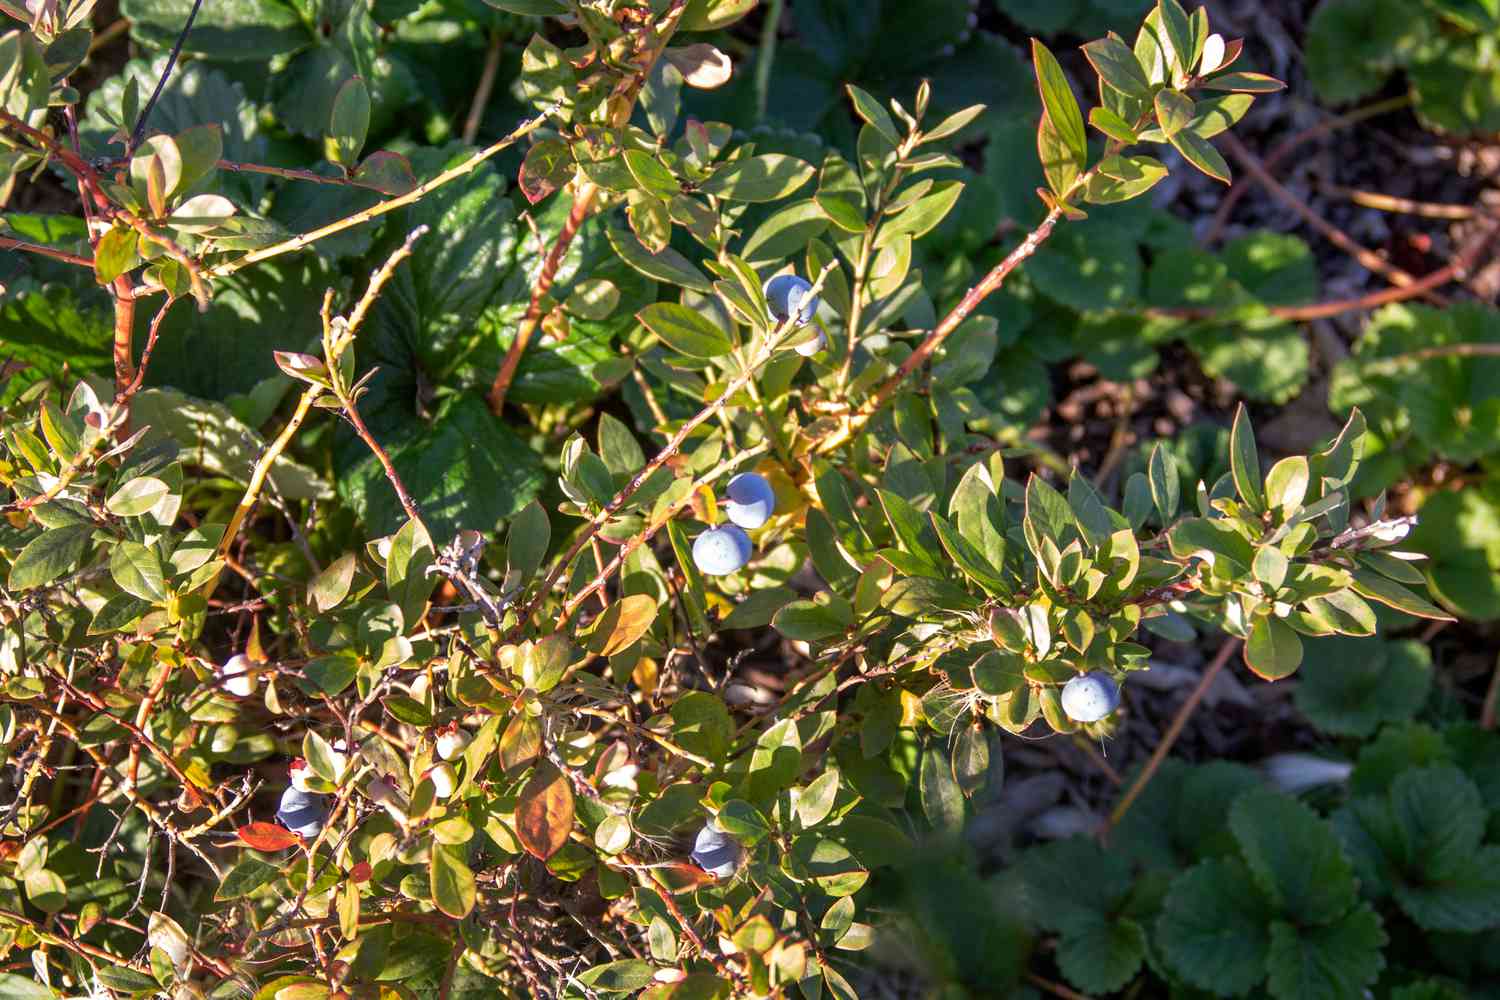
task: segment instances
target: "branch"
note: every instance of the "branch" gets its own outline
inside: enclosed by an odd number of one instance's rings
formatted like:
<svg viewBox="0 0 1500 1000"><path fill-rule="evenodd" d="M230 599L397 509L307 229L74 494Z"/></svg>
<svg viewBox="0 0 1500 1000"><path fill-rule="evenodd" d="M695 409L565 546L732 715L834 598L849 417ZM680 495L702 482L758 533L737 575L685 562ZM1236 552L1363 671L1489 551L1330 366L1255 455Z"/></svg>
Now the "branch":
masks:
<svg viewBox="0 0 1500 1000"><path fill-rule="evenodd" d="M269 175L291 180L304 181L337 186L364 187L345 177L327 176L311 170L279 167L219 159L215 165L219 169L237 173L249 173Z"/></svg>
<svg viewBox="0 0 1500 1000"><path fill-rule="evenodd" d="M1219 649L1194 689L1181 707L1143 770L1109 816L1103 831L1105 837L1117 825L1154 775L1179 737L1189 718L1203 698L1214 679L1227 663L1235 651L1244 645L1239 639L1229 639Z"/></svg>
<svg viewBox="0 0 1500 1000"><path fill-rule="evenodd" d="M229 262L207 269L205 276L211 279L226 276L258 262L303 248L318 240L353 227L418 201L433 190L474 171L478 166L543 125L559 105L552 105L536 116L523 122L509 134L457 165L441 173L403 195L397 196L340 220Z"/></svg>
<svg viewBox="0 0 1500 1000"><path fill-rule="evenodd" d="M1223 136L1223 145L1259 184L1333 244L1351 255L1369 270L1380 274L1395 286L1404 287L1417 283L1416 278L1355 241L1340 229L1327 221L1272 176L1266 168L1232 133L1226 132ZM1443 304L1442 298L1434 295L1433 299L1438 304Z"/></svg>
<svg viewBox="0 0 1500 1000"><path fill-rule="evenodd" d="M92 270L95 264L92 260L47 246L26 241L5 237L0 237L0 249L13 249L36 254L70 264L87 268Z"/></svg>
<svg viewBox="0 0 1500 1000"><path fill-rule="evenodd" d="M499 30L492 30L483 66L461 134L462 141L467 144L472 144L475 140L483 117L483 113L492 93L502 54L504 37Z"/></svg>
<svg viewBox="0 0 1500 1000"><path fill-rule="evenodd" d="M544 301L554 282L557 273L572 241L590 214L598 189L592 182L584 180L576 188L572 208L543 264L526 311L518 325L516 333L489 393L488 400L492 412L497 418L501 414L508 391L527 345L544 315Z"/></svg>
<svg viewBox="0 0 1500 1000"><path fill-rule="evenodd" d="M488 399L492 413L499 418L509 388L524 352L544 314L543 302L552 286L561 263L578 231L591 212L597 189L592 183L583 180L577 187L569 217L547 257L533 290L529 304L490 391ZM679 24L687 6L687 0L675 0L656 27L654 43L639 54L636 69L610 98L609 125L617 129L628 124L640 92Z"/></svg>
<svg viewBox="0 0 1500 1000"><path fill-rule="evenodd" d="M183 46L204 0L193 0L193 4L186 19L185 23L174 44L162 73L150 97L142 109L132 132L126 148L126 157L130 156L139 146L144 138L150 115L159 99L180 55Z"/></svg>

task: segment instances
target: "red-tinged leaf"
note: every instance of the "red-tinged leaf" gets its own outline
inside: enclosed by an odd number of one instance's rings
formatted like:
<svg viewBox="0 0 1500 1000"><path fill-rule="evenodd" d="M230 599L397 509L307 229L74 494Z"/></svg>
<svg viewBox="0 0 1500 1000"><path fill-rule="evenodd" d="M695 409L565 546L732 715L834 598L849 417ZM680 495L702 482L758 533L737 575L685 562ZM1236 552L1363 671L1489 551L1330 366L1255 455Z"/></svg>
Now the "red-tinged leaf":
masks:
<svg viewBox="0 0 1500 1000"><path fill-rule="evenodd" d="M518 174L518 186L529 202L535 204L547 197L568 182L573 173L573 162L568 145L560 140L548 139L537 142L528 152Z"/></svg>
<svg viewBox="0 0 1500 1000"><path fill-rule="evenodd" d="M296 845L299 841L298 836L280 825L264 822L252 822L237 829L238 836L245 845L255 850L266 852L276 852Z"/></svg>
<svg viewBox="0 0 1500 1000"><path fill-rule="evenodd" d="M516 809L517 834L522 844L529 853L545 862L566 844L574 824L574 797L568 778L549 762L543 761L538 766L519 797Z"/></svg>
<svg viewBox="0 0 1500 1000"><path fill-rule="evenodd" d="M1237 72L1218 75L1202 81L1202 86L1208 89L1250 93L1273 93L1285 89L1285 83L1267 75L1249 72Z"/></svg>
<svg viewBox="0 0 1500 1000"><path fill-rule="evenodd" d="M658 866L655 870L659 883L674 895L693 890L701 886L717 881L716 877L693 865L682 863L666 863Z"/></svg>
<svg viewBox="0 0 1500 1000"><path fill-rule="evenodd" d="M372 867L370 863L366 861L362 861L355 864L350 870L349 875L349 879L357 884L362 884L370 880L372 873Z"/></svg>
<svg viewBox="0 0 1500 1000"><path fill-rule="evenodd" d="M417 186L416 178L406 157L390 151L378 151L367 156L351 176L351 181L358 185L374 189L388 195L399 196L407 193Z"/></svg>

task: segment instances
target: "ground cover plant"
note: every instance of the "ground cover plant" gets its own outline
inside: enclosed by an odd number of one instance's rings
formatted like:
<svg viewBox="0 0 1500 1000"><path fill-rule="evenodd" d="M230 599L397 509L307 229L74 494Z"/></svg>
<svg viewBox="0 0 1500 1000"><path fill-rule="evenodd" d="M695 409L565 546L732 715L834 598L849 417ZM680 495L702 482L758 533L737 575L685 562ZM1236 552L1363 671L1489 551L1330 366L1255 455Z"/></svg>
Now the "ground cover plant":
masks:
<svg viewBox="0 0 1500 1000"><path fill-rule="evenodd" d="M1271 175L1305 134L1260 159L1233 135L1284 95L1276 54L1212 9L1150 3L778 0L122 1L116 22L91 0L0 1L0 284L0 996L404 997L1103 996L1437 997L1487 995L1500 919L1493 630L1500 613L1500 341L1490 307L1446 298L1485 266L1490 214L1406 200L1408 210L1468 223L1446 263L1418 276L1363 246ZM1331 101L1374 95L1451 134L1483 130L1486 110L1442 82L1485 52L1482 14L1444 3L1360 75L1335 58L1358 6L1332 0L1310 18L1306 72ZM1326 298L1314 245L1284 230L1242 225L1214 251L1246 189L1242 173L1385 288ZM1227 738L1208 726L1235 699L1256 709ZM1079 390L1114 406L1093 439ZM1359 320L1352 350L1319 322Z"/></svg>

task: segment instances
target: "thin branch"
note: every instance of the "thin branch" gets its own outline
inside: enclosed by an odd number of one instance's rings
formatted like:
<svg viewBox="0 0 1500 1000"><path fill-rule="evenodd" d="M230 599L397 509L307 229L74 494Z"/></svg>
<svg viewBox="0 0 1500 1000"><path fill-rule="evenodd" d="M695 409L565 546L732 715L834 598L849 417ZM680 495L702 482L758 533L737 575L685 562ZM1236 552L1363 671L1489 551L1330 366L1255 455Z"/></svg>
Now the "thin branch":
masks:
<svg viewBox="0 0 1500 1000"><path fill-rule="evenodd" d="M1493 211L1481 206L1437 203L1413 200L1329 183L1320 184L1320 189L1330 194L1345 198L1358 205L1396 214L1407 214L1426 218L1461 221L1480 215L1493 215Z"/></svg>
<svg viewBox="0 0 1500 1000"><path fill-rule="evenodd" d="M280 167L219 159L216 164L218 169L236 173L249 173L269 175L291 180L303 181L335 186L366 187L344 177L323 175L311 170Z"/></svg>
<svg viewBox="0 0 1500 1000"><path fill-rule="evenodd" d="M144 138L149 118L171 75L195 19L201 7L203 0L193 0L193 4L186 19L185 23L174 44L162 73L150 97L141 111L130 137L126 150L126 157L130 156L140 145Z"/></svg>
<svg viewBox="0 0 1500 1000"><path fill-rule="evenodd" d="M1194 689L1181 707L1144 768L1110 814L1103 831L1105 836L1117 825L1157 771L1180 735L1187 722L1218 674L1228 662L1236 650L1242 647L1242 640L1230 639L1221 646Z"/></svg>
<svg viewBox="0 0 1500 1000"><path fill-rule="evenodd" d="M43 245L6 237L0 237L0 249L12 249L36 254L70 264L90 269L94 268L94 262L90 259Z"/></svg>
<svg viewBox="0 0 1500 1000"><path fill-rule="evenodd" d="M1402 95L1355 109L1343 115L1320 122L1290 137L1273 148L1264 161L1266 170L1274 170L1297 149L1307 142L1360 122L1410 106L1412 101L1409 95ZM1230 214L1239 200L1251 187L1248 179L1241 177L1235 180L1217 208L1207 234L1202 241L1204 246L1212 246L1221 239Z"/></svg>
<svg viewBox="0 0 1500 1000"><path fill-rule="evenodd" d="M1393 284L1402 287L1415 284L1418 279L1357 242L1312 209L1301 199L1274 178L1263 164L1232 133L1226 132L1222 137L1224 147L1251 175L1268 192L1297 214L1305 223L1325 237L1330 242L1352 256L1366 269L1380 274ZM1441 297L1429 293L1435 302L1443 304Z"/></svg>
<svg viewBox="0 0 1500 1000"><path fill-rule="evenodd" d="M121 405L127 404L129 400L141 387L163 322L172 305L180 299L171 295L152 318L148 334L148 339L134 377L127 387L117 397L116 402Z"/></svg>
<svg viewBox="0 0 1500 1000"><path fill-rule="evenodd" d="M1062 217L1061 210L1053 208L1039 226L1034 230L978 283L967 292L959 303L918 346L894 374L885 381L857 412L848 417L841 428L818 444L818 453L827 454L851 440L871 417L892 397L905 379L928 360L948 336L967 319L983 300L1001 287L1011 272L1035 253L1051 234ZM1093 174L1091 170L1082 180Z"/></svg>
<svg viewBox="0 0 1500 1000"><path fill-rule="evenodd" d="M379 203L367 209L314 230L209 269L204 274L209 278L222 277L264 260L303 248L318 240L361 224L416 202L435 189L472 172L483 163L544 124L558 106L554 104L532 118L525 120L506 136L460 163L404 194Z"/></svg>
<svg viewBox="0 0 1500 1000"><path fill-rule="evenodd" d="M545 300L568 249L580 228L590 215L598 189L593 183L583 180L577 185L571 210L544 262L535 284L527 310L520 321L515 335L489 393L488 400L492 412L498 417L502 412L507 394L524 351L545 313Z"/></svg>
<svg viewBox="0 0 1500 1000"><path fill-rule="evenodd" d="M461 134L462 141L466 144L472 144L477 136L484 112L492 94L500 63L503 49L504 37L497 29L491 32L485 59L481 72Z"/></svg>

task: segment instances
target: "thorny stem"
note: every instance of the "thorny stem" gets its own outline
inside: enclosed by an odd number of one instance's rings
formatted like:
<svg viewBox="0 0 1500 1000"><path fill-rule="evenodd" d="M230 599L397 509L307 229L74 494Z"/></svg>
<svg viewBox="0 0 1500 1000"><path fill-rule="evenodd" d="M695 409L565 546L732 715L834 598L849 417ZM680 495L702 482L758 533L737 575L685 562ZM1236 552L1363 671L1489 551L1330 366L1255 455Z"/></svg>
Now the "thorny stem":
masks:
<svg viewBox="0 0 1500 1000"><path fill-rule="evenodd" d="M584 528L567 552L555 564L532 598L520 610L509 638L514 639L563 573L587 544L660 467L678 452L694 430L712 417L753 378L758 370L790 332L797 317L793 315L779 325L770 338L759 361L746 365L740 374L731 379L718 397L681 426L665 447L622 488ZM836 263L830 262L818 276L808 295L817 295Z"/></svg>
<svg viewBox="0 0 1500 1000"><path fill-rule="evenodd" d="M1233 638L1223 644L1178 712L1144 768L1112 811L1101 833L1105 838L1120 821L1145 788L1172 748L1192 714L1207 692L1214 680L1243 642Z"/></svg>

